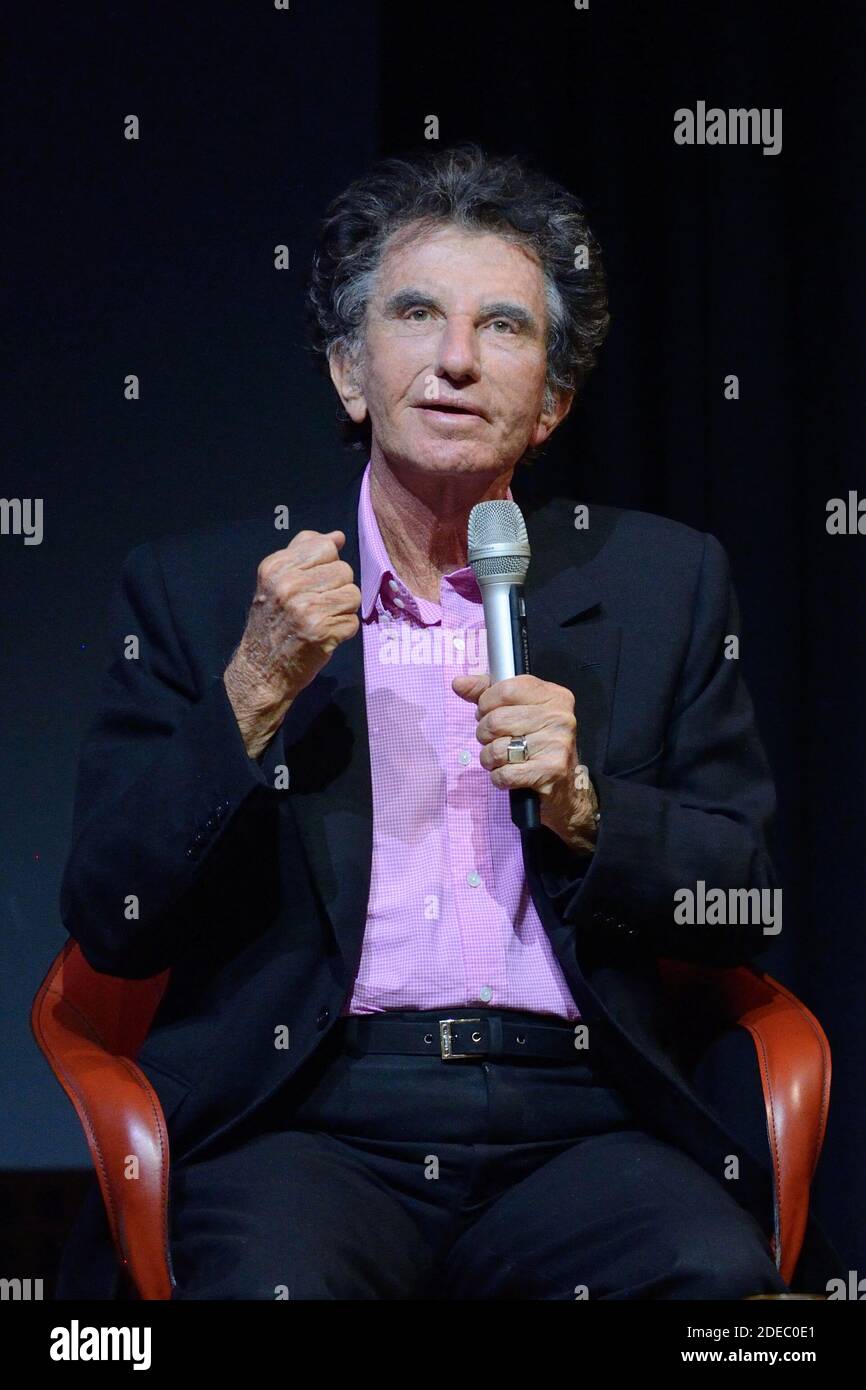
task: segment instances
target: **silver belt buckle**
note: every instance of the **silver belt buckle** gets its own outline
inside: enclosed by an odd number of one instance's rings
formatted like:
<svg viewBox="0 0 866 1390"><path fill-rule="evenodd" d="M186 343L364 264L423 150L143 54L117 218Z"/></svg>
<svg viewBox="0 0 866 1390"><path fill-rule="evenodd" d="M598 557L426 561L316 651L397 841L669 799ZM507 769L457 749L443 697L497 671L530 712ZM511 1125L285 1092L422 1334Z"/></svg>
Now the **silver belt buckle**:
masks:
<svg viewBox="0 0 866 1390"><path fill-rule="evenodd" d="M447 1018L439 1020L440 1054L443 1060L452 1060L460 1058L470 1058L479 1056L479 1053L458 1053L453 1050L453 1042L451 1030L451 1025L466 1023L480 1023L481 1019L477 1017L467 1018L462 1017L458 1018Z"/></svg>

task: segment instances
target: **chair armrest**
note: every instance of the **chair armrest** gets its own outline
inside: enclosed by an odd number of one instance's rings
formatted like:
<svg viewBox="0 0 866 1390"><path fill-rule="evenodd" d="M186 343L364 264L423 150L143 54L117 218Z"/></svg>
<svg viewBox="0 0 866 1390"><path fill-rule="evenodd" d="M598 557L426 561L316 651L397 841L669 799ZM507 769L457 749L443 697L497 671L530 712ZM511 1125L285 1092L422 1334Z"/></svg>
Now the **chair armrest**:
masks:
<svg viewBox="0 0 866 1390"><path fill-rule="evenodd" d="M174 1284L168 1235L169 1141L160 1100L146 1075L129 1057L110 1053L78 1003L62 994L63 956L61 952L36 995L30 1017L34 1037L78 1114L98 1179L114 1245L122 1268L126 1271L143 1300L168 1300Z"/></svg>
<svg viewBox="0 0 866 1390"><path fill-rule="evenodd" d="M773 1254L783 1279L790 1283L799 1259L808 1219L810 1187L825 1138L832 1071L829 1042L818 1020L796 996L776 979L749 966L721 969L668 960L660 962L664 982L673 1000L697 990L703 1006L713 1010L716 1027L739 1025L750 1034L755 1045L765 1107L768 1140L772 1163L774 1212Z"/></svg>

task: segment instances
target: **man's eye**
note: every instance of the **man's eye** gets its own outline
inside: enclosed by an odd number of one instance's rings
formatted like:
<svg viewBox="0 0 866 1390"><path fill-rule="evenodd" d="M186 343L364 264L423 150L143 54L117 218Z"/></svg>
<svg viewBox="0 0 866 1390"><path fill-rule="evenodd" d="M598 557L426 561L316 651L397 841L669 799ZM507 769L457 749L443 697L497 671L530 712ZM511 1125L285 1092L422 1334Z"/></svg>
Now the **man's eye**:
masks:
<svg viewBox="0 0 866 1390"><path fill-rule="evenodd" d="M408 319L418 322L422 321L413 316L420 314L425 316L429 314L429 310L420 306L409 311Z"/></svg>
<svg viewBox="0 0 866 1390"><path fill-rule="evenodd" d="M514 331L514 326L509 320L500 319L492 321L494 327L503 326L510 332Z"/></svg>

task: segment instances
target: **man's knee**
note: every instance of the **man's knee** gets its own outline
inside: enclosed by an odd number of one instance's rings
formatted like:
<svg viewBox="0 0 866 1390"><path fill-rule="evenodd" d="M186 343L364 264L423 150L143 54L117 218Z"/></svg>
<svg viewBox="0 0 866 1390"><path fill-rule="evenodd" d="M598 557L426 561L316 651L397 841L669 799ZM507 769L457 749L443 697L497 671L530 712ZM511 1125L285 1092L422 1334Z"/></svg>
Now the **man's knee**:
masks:
<svg viewBox="0 0 866 1390"><path fill-rule="evenodd" d="M723 1218L707 1217L671 1232L667 1262L657 1270L656 1291L646 1296L679 1299L722 1300L740 1299L758 1293L789 1292L777 1269L768 1242L747 1213L737 1213Z"/></svg>

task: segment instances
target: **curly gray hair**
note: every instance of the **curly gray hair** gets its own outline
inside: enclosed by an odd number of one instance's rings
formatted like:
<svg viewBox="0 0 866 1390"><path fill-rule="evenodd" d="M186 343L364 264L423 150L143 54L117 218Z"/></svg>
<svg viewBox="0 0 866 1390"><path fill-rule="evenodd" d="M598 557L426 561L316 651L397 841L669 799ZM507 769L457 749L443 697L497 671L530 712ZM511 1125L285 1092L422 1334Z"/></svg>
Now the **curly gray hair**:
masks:
<svg viewBox="0 0 866 1390"><path fill-rule="evenodd" d="M420 230L450 223L470 231L491 231L531 249L538 258L544 277L548 314L545 407L550 410L558 392L581 392L609 328L607 284L599 245L586 220L583 202L557 183L514 157L489 155L472 141L441 151L382 160L332 201L324 217L310 275L307 304L310 345L324 366L333 351L357 362L363 350L366 308L387 243L397 231L417 222ZM341 410L342 433L347 442L369 448L371 424L355 425ZM587 248L584 258L577 255L578 248Z"/></svg>

